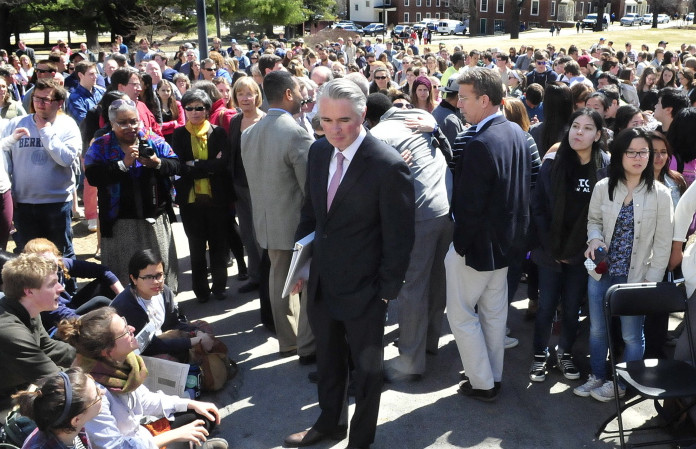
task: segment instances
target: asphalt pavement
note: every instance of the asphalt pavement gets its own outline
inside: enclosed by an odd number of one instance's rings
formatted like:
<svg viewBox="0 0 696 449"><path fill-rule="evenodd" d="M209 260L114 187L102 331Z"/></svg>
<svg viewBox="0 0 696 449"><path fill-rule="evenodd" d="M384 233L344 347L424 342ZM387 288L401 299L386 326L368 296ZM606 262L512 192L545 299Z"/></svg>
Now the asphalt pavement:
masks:
<svg viewBox="0 0 696 449"><path fill-rule="evenodd" d="M384 384L374 449L467 448L503 448L510 449L555 448L603 448L618 447L618 437L605 434L598 439L593 436L599 424L614 411L613 404L575 396L571 390L586 378L589 362L586 356L589 326L588 320L583 318L575 352L576 361L583 374L580 381L567 381L558 370L551 370L544 383L530 382L528 372L532 359L533 321L526 321L524 317L527 305L526 284L522 283L510 308L508 323L512 336L520 340L519 346L506 350L501 392L496 402L484 403L459 395L457 391L462 364L446 319L437 356L428 356L425 378L419 382L400 384ZM191 281L187 242L181 223L174 223L180 271L178 303L190 319L205 319L213 325L218 336L227 344L232 358L238 363L239 373L223 390L202 398L217 403L223 417L217 436L227 438L231 448L248 449L280 448L285 436L312 426L319 414L316 386L308 381L307 376L316 367L300 365L297 357L279 358L277 340L260 322L258 292L239 294L237 290L242 283L236 279L236 265L229 269L229 298L223 301L212 300L203 304L197 303L190 289ZM398 335L398 300L389 305L387 328L385 332L385 359L391 359L399 353L392 343ZM93 254L96 242L94 234L87 234L85 222L75 224L77 255L82 258ZM638 425L655 417L652 403L647 401L623 415L626 426ZM340 442L324 442L314 446L319 449L346 448L345 440ZM634 443L656 434L633 436L627 440ZM615 420L608 429L618 428ZM555 346L557 336L553 336L551 346Z"/></svg>

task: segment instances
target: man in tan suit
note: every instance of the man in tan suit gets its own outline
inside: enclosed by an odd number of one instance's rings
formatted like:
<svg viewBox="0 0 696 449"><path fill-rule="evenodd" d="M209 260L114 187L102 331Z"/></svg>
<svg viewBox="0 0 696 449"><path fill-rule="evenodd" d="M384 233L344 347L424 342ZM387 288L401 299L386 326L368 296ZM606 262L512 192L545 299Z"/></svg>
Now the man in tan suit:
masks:
<svg viewBox="0 0 696 449"><path fill-rule="evenodd" d="M302 98L299 84L289 72L279 71L266 74L263 85L270 107L267 116L255 125L244 131L241 142L242 158L246 171L250 190L254 228L260 246L267 250L271 263L269 289L273 318L279 343L279 353L283 357L299 354L301 363L309 363L314 360L314 340L297 296L282 297L282 292L289 268L295 240L294 235L300 220L300 211L303 204L308 152L313 139L308 132L298 125L292 116L300 111ZM307 301L303 298L303 308Z"/></svg>

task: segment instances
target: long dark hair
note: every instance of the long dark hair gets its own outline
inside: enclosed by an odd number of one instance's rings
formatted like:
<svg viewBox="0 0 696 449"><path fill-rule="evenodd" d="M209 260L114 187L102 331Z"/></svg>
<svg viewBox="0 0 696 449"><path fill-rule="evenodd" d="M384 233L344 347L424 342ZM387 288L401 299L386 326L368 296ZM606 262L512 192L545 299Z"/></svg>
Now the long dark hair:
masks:
<svg viewBox="0 0 696 449"><path fill-rule="evenodd" d="M621 106L617 109L614 123L612 127L612 131L616 134L627 128L632 119L636 114L641 113L641 110L637 107L631 104Z"/></svg>
<svg viewBox="0 0 696 449"><path fill-rule="evenodd" d="M654 169L653 165L654 157L651 137L647 131L642 128L629 128L624 130L614 137L611 147L611 158L608 170L608 187L609 199L613 202L613 193L620 180L626 180L623 164L623 157L632 141L637 138L641 138L647 141L649 150L648 159L648 164L641 174L641 179L645 184L648 191L652 190L654 183Z"/></svg>
<svg viewBox="0 0 696 449"><path fill-rule="evenodd" d="M694 139L694 129L696 129L696 108L692 107L688 107L681 110L673 117L673 121L669 128L667 136L677 159L678 163L681 168L678 170L683 170L683 165L696 159L696 139Z"/></svg>
<svg viewBox="0 0 696 449"><path fill-rule="evenodd" d="M565 132L555 158L552 177L561 174L567 179L581 163L576 151L570 145L569 136L569 132ZM598 132L600 132L600 138L593 143L591 160L595 165L595 169L600 169L602 162L602 151L606 149L606 144L602 130L604 126L604 121L602 117L598 112L591 108L583 108L572 113L566 125L568 129L576 119L581 116L586 116L591 118Z"/></svg>
<svg viewBox="0 0 696 449"><path fill-rule="evenodd" d="M565 83L559 82L552 82L546 86L544 94L544 115L550 119L545 120L541 138L542 143L542 147L545 153L552 146L560 140L569 123L569 119L573 112L574 106L572 93L569 87Z"/></svg>
<svg viewBox="0 0 696 449"><path fill-rule="evenodd" d="M651 131L647 133L652 141L658 140L664 143L668 154L667 161L661 169L657 179L657 180L665 184L665 178L668 177L672 179L677 185L681 194L683 194L687 188L686 182L679 171L671 170L669 162L674 153L671 145L666 136L658 131Z"/></svg>

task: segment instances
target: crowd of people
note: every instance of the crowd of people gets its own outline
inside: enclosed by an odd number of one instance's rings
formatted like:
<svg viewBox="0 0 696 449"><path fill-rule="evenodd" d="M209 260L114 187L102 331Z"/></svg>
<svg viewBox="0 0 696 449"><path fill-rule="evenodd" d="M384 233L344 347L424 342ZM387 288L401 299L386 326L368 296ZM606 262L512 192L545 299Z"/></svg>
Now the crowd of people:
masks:
<svg viewBox="0 0 696 449"><path fill-rule="evenodd" d="M188 363L191 347L212 348L212 329L182 321L176 303L179 271L171 224L179 216L189 243L193 293L199 303L236 296L228 287L227 267L236 259L241 294L259 290L262 324L277 336L279 357L299 356L300 364L315 364L321 415L311 429L287 436L285 446L302 447L327 439L349 438L349 447L366 448L374 442L382 382L418 382L426 373L426 354L437 354L445 310L464 368L458 393L475 399L494 402L501 389L504 351L519 344L509 333L507 310L524 272L527 280L528 316L535 320L529 380L541 383L554 366L574 385L574 394L606 402L626 392L624 384L615 389L606 367L608 344L601 299L612 284L660 281L679 267L695 227L696 140L690 136L696 123L696 45L634 49L630 43L619 49L602 37L588 49L522 46L509 51L419 46L413 37L369 40L358 36L306 45L304 39L258 38L252 31L244 44L214 38L205 58L188 42L171 56L143 37L131 53L119 35L108 51L93 53L84 45L73 51L62 41L42 60L22 41L14 53L0 51L0 211L0 250L13 238L17 254L4 254L0 306L0 362L10 369L0 383L0 399L38 382L38 390L18 392L15 399L38 426L26 447L41 447L48 440L97 448L169 446L176 442L204 442L220 417L214 404L179 399L147 391L142 353ZM664 356L668 319L621 318L625 361ZM99 265L74 260L71 221L82 216L97 235ZM313 256L308 277L285 292L295 243L313 233ZM399 356L383 365L384 316L390 301L399 299ZM579 315L586 301L591 326L589 344L591 371L585 380L574 362ZM153 436L138 425L142 414L167 420L168 431ZM347 384L356 397L356 409L348 427ZM688 292L696 289L696 273L683 266ZM557 347L549 346L556 313L561 329ZM78 292L73 277L97 279ZM209 439L209 447L226 447L225 441Z"/></svg>

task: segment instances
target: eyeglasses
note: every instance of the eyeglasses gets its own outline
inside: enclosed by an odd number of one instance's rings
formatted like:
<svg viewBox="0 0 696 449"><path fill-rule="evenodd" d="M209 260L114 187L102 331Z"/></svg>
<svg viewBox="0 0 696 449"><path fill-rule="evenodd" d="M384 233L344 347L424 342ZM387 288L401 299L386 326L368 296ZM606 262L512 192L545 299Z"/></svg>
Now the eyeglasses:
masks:
<svg viewBox="0 0 696 449"><path fill-rule="evenodd" d="M104 393L97 386L97 398L88 405L81 410L78 414L80 414L86 411L98 403L101 403L104 395Z"/></svg>
<svg viewBox="0 0 696 449"><path fill-rule="evenodd" d="M43 97L34 96L33 99L34 102L40 104L50 104L54 101L56 101L56 99Z"/></svg>
<svg viewBox="0 0 696 449"><path fill-rule="evenodd" d="M408 109L413 109L414 106L412 104L408 103L403 103L399 102L397 103L393 103L393 107L395 107L401 109L405 108Z"/></svg>
<svg viewBox="0 0 696 449"><path fill-rule="evenodd" d="M121 316L121 317L125 323L125 328L123 333L117 336L116 336L114 340L118 340L128 335L132 335L131 327L129 326L125 317Z"/></svg>
<svg viewBox="0 0 696 449"><path fill-rule="evenodd" d="M217 69L213 67L205 67L203 68L202 69L202 70L211 71L216 71Z"/></svg>
<svg viewBox="0 0 696 449"><path fill-rule="evenodd" d="M301 102L301 105L306 105L310 103L314 103L316 101L315 98L312 97L312 98L303 99Z"/></svg>
<svg viewBox="0 0 696 449"><path fill-rule="evenodd" d="M124 130L133 128L137 129L140 125L140 121L136 119L132 119L134 120L117 122L114 124L117 125L120 129Z"/></svg>
<svg viewBox="0 0 696 449"><path fill-rule="evenodd" d="M541 60L537 60L536 63L538 65L545 65L546 63L545 61Z"/></svg>
<svg viewBox="0 0 696 449"><path fill-rule="evenodd" d="M57 70L49 69L40 69L36 68L35 71L38 73L55 73L56 71Z"/></svg>
<svg viewBox="0 0 696 449"><path fill-rule="evenodd" d="M629 159L634 159L638 157L642 159L645 159L649 157L650 150L645 150L635 151L629 150L624 153L626 157L631 158Z"/></svg>
<svg viewBox="0 0 696 449"><path fill-rule="evenodd" d="M189 112L195 111L200 112L204 111L207 109L203 106L195 106L197 107L191 106L186 106L184 109ZM145 277L141 278L144 279L145 279Z"/></svg>
<svg viewBox="0 0 696 449"><path fill-rule="evenodd" d="M374 79L377 80L383 80L387 79L387 76L375 76Z"/></svg>
<svg viewBox="0 0 696 449"><path fill-rule="evenodd" d="M163 279L164 273L160 272L159 273L152 275L138 276L138 278L147 281L159 281Z"/></svg>

